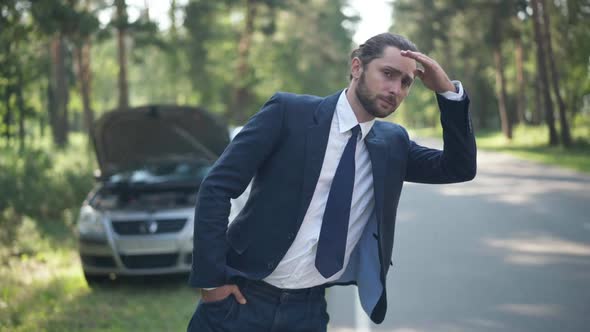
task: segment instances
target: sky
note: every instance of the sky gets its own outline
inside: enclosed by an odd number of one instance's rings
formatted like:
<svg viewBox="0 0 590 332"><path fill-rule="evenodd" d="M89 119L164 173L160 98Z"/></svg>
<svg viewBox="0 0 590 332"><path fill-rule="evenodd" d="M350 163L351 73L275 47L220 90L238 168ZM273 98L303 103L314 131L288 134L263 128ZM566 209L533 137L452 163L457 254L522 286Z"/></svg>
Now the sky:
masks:
<svg viewBox="0 0 590 332"><path fill-rule="evenodd" d="M361 18L361 21L356 32L353 37L353 41L359 45L374 35L388 31L389 28L392 22L392 12L390 2L392 1L378 0L349 0L349 3L352 8L357 11Z"/></svg>
<svg viewBox="0 0 590 332"><path fill-rule="evenodd" d="M391 24L391 0L349 0L349 5L352 10L360 15L361 19L356 32L353 37L353 41L357 44L363 43L368 38L379 33L386 32ZM158 21L161 29L165 29L170 25L170 21L168 17L169 1L155 0L126 0L129 7L129 14L132 21L139 13L139 9L144 7L145 2L149 5L150 11L150 16ZM177 0L178 5L184 5L188 0ZM108 21L110 13L104 13L104 21Z"/></svg>

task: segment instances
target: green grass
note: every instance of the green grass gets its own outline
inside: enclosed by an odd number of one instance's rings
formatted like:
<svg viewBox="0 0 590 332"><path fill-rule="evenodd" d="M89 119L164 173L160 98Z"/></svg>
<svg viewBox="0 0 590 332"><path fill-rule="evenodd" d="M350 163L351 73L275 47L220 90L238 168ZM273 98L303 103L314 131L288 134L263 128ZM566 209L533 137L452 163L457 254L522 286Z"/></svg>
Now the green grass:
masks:
<svg viewBox="0 0 590 332"><path fill-rule="evenodd" d="M579 171L590 173L590 133L589 129L585 127L576 128L571 132L575 142L571 148L566 149L561 146L552 147L548 145L548 130L546 126L538 127L531 127L519 126L514 129L513 134L513 139L509 141L505 138L501 132L482 131L476 133L476 137L478 149L503 152L509 153L525 159L548 164L560 166ZM438 137L442 137L442 132L440 128L426 128L426 129L411 130L411 136Z"/></svg>
<svg viewBox="0 0 590 332"><path fill-rule="evenodd" d="M1 290L0 295L0 332L35 331L180 331L185 330L198 299L195 291L187 286L186 275L152 278L126 278L107 283L96 288L89 288L84 279L75 243L75 237L72 229L59 222L46 223L45 230L39 229L34 221L28 219L20 226L18 243L29 248L28 253L10 257L0 267Z"/></svg>
<svg viewBox="0 0 590 332"><path fill-rule="evenodd" d="M82 134L71 135L71 145L65 150L54 149L47 138L34 140L25 150L19 153L14 146L0 148L0 332L51 331L184 331L199 299L195 291L187 286L187 276L155 278L126 278L90 289L85 282L77 250L75 224L79 207L93 185L92 172L96 165L93 153Z"/></svg>

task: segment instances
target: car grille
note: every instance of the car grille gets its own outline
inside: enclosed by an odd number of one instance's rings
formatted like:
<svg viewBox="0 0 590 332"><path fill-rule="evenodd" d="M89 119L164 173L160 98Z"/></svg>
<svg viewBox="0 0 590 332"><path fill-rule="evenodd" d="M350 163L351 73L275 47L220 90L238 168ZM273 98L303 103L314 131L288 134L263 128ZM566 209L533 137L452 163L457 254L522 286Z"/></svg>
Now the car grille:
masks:
<svg viewBox="0 0 590 332"><path fill-rule="evenodd" d="M109 256L103 256L85 255L81 255L81 258L84 265L86 265L98 267L114 267L116 266L115 262L113 258Z"/></svg>
<svg viewBox="0 0 590 332"><path fill-rule="evenodd" d="M123 264L128 268L133 269L156 268L172 267L176 265L178 258L178 254L155 254L153 255L121 255L121 259Z"/></svg>
<svg viewBox="0 0 590 332"><path fill-rule="evenodd" d="M168 219L146 220L113 220L112 225L115 232L120 235L139 235L152 234L173 233L182 230L188 219L184 218L182 219ZM151 223L155 223L156 227Z"/></svg>

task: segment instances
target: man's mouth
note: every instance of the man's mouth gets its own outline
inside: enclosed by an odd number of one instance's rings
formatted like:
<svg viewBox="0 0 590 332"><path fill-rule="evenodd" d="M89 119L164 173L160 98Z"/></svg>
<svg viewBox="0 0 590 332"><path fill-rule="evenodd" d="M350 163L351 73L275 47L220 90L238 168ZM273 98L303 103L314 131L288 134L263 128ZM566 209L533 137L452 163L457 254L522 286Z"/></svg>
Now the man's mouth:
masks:
<svg viewBox="0 0 590 332"><path fill-rule="evenodd" d="M390 98L383 97L379 97L379 99L385 102L391 106L394 107L396 106L395 101L394 99Z"/></svg>

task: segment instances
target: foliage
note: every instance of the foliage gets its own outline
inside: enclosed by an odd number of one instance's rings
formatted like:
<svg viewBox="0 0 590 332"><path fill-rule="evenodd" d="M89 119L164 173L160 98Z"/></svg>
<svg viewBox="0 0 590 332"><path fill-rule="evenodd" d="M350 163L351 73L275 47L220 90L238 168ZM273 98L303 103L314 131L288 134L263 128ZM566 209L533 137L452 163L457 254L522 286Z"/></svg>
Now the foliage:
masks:
<svg viewBox="0 0 590 332"><path fill-rule="evenodd" d="M342 29L342 24L347 25L354 24L359 18L344 15L340 9L344 4L341 0L338 6L330 6L330 1L293 2L289 11L281 13L276 33L266 48L262 47L255 49L254 58L259 60L259 95L267 98L268 92L274 89L306 94L325 95L333 93L345 86L348 75L348 55L351 49L352 31Z"/></svg>
<svg viewBox="0 0 590 332"><path fill-rule="evenodd" d="M95 166L93 157L86 152L87 141L81 136L77 134L74 141L75 145L67 151L62 151L46 148L48 142L41 142L35 147L29 148L23 152L18 153L9 148L0 149L0 238L2 243L9 247L16 242L18 230L26 220L33 220L41 223L47 220L52 220L67 225L71 225L79 207L93 185L93 170ZM19 255L19 250L12 250L11 254Z"/></svg>
<svg viewBox="0 0 590 332"><path fill-rule="evenodd" d="M534 40L530 2L521 0L485 0L475 1L453 0L396 0L393 4L393 24L391 31L405 35L415 42L421 50L439 61L452 79L460 79L470 96L473 121L476 127L495 130L501 126L498 111L501 102L496 75L501 72L506 78L504 87L506 92L505 105L510 123L518 124L517 103L520 92L524 95L524 124L538 124L542 117L543 105L539 102L538 79L539 66L535 57L536 44ZM568 120L581 113L583 117L590 117L590 113L581 112L590 95L590 68L589 64L590 26L586 23L590 17L590 12L587 1L572 0L568 1L545 1L544 9L550 15L552 44L561 46L552 48L557 61L559 84L558 88L565 100ZM437 122L437 112L432 112L424 106L430 92L421 89L415 89L405 103L405 108L412 112L404 112L404 121L420 127L428 127ZM517 43L522 43L523 57L524 91L520 90L517 77L518 69L516 58ZM499 69L492 55L499 48L504 67Z"/></svg>
<svg viewBox="0 0 590 332"><path fill-rule="evenodd" d="M346 85L347 57L351 49L352 32L342 27L356 18L344 16L340 9L343 5L343 1L325 0L291 1L254 1L257 13L247 61L250 68L246 76L241 76L239 70L239 44L244 25L246 7L234 1L192 1L187 4L184 34L179 33L180 44L184 52L180 56L187 59L191 82L200 103L217 112L238 111L229 109L231 102L231 90L245 85L253 96L239 105L250 115L275 91L289 91L297 93L329 94Z"/></svg>
<svg viewBox="0 0 590 332"><path fill-rule="evenodd" d="M348 55L353 47L351 37L358 18L344 15L341 9L348 2L344 0L276 0L170 1L174 6L168 16L172 19L170 27L158 29L147 8L139 6L139 17L122 21L114 16L114 2L101 0L51 0L33 4L31 0L9 0L2 3L0 40L4 46L0 52L0 108L0 133L13 139L24 117L23 136L29 136L33 127L43 128L49 124L52 98L47 93L52 81L50 70L49 42L58 33L65 36L66 50L65 54L70 128L81 131L83 102L72 50L85 43L91 43L90 105L98 114L117 107L117 78L119 74L115 28L124 27L127 32L126 45L129 50L128 78L131 105L156 103L198 104L232 119L232 113L252 114L276 90L326 95L347 85ZM518 68L514 60L517 43L522 43L525 96L525 123L542 121L542 105L536 102L538 66L535 61L530 2L525 0L483 0L475 1L453 0L397 0L392 2L395 23L390 30L409 36L424 51L440 62L452 78L460 78L471 97L474 123L477 128L496 129L501 125L497 110L500 106L495 79L498 69L494 63L493 51L499 47L504 64L506 108L513 122L518 120L515 110L521 89L516 79ZM560 88L571 120L576 115L590 116L582 110L590 95L590 78L588 60L590 49L590 25L586 24L590 15L586 0L546 1L551 20L550 29L558 65ZM405 104L403 112L398 112L404 121L418 127L431 126L438 122L431 92L417 85ZM252 17L252 31L245 32L248 17ZM23 106L18 103L19 90L23 96ZM234 106L235 97L241 102Z"/></svg>

